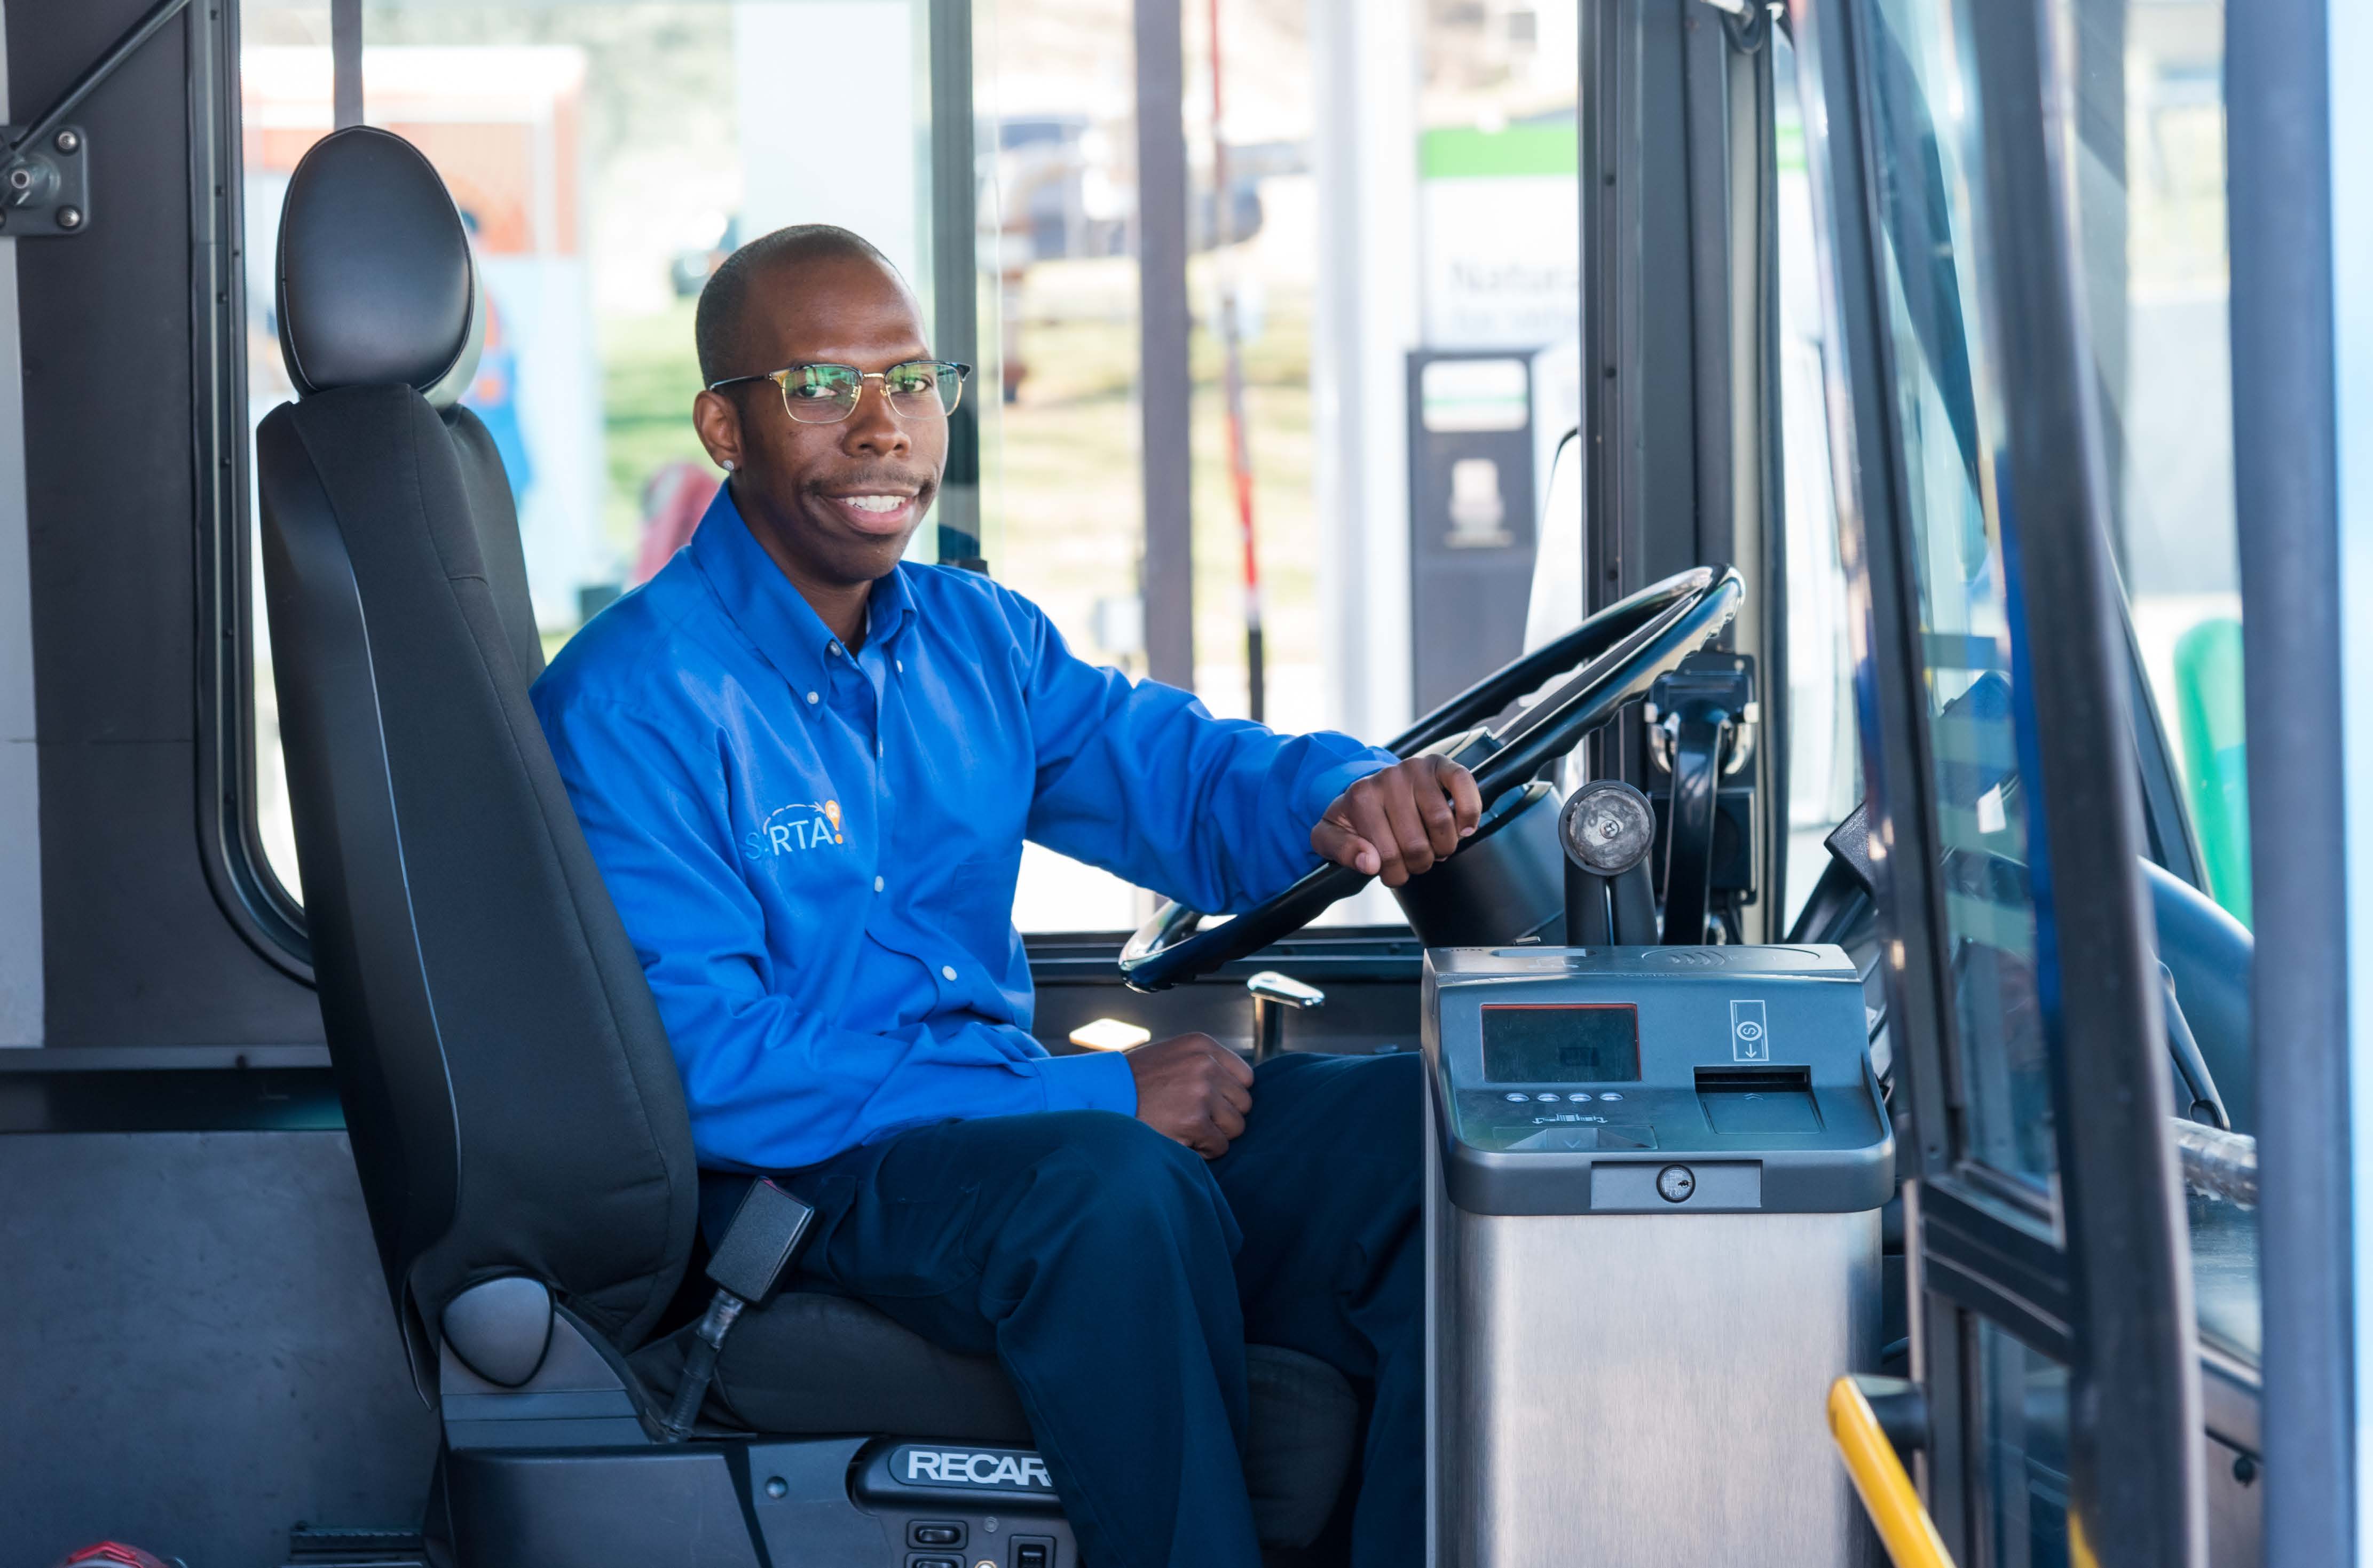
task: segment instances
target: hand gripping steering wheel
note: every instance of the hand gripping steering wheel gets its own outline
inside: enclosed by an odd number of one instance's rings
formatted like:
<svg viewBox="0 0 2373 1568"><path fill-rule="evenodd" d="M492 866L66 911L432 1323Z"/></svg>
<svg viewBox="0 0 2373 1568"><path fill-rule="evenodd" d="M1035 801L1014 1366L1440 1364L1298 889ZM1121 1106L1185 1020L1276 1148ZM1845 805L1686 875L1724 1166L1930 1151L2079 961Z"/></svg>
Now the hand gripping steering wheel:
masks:
<svg viewBox="0 0 2373 1568"><path fill-rule="evenodd" d="M1729 567L1698 567L1651 586L1592 615L1572 633L1513 662L1426 715L1385 748L1403 759L1429 752L1446 755L1472 770L1485 812L1651 689L1655 680L1719 635L1731 623L1744 595L1741 578ZM1118 959L1124 980L1134 989L1151 993L1198 977L1291 934L1371 879L1350 867L1328 862L1253 908L1206 932L1198 929L1205 915L1170 901L1129 939ZM1563 676L1555 689L1490 727L1482 727L1517 698Z"/></svg>

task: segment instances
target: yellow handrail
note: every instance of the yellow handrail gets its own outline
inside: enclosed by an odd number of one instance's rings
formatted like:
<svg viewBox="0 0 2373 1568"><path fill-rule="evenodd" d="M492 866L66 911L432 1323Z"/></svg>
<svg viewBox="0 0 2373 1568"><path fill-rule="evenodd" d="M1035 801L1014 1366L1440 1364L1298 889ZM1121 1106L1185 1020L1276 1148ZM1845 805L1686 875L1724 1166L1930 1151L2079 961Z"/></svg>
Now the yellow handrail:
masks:
<svg viewBox="0 0 2373 1568"><path fill-rule="evenodd" d="M1951 1558L1866 1399L1849 1376L1835 1380L1827 1400L1829 1425L1845 1468L1896 1568L1954 1568Z"/></svg>

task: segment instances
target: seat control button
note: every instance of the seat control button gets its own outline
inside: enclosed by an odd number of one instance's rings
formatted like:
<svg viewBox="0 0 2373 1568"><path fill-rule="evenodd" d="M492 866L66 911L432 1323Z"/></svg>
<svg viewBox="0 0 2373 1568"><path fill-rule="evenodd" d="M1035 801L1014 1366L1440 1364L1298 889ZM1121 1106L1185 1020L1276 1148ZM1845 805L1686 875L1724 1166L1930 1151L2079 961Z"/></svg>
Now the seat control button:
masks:
<svg viewBox="0 0 2373 1568"><path fill-rule="evenodd" d="M910 1528L911 1544L922 1547L953 1547L962 1545L965 1532L964 1525L946 1522L917 1522Z"/></svg>

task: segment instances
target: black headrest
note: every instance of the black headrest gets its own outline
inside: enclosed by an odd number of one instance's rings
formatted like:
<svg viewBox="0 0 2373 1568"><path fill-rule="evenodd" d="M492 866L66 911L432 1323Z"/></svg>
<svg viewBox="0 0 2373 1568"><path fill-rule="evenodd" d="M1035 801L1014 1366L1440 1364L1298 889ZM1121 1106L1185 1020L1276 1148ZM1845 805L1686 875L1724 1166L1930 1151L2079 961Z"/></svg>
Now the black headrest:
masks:
<svg viewBox="0 0 2373 1568"><path fill-rule="evenodd" d="M379 129L355 126L326 136L307 153L290 179L281 218L276 267L279 335L287 372L301 395L348 386L407 384L440 409L457 401L473 376L484 333L484 308L466 231L450 195L427 160L405 140Z"/></svg>

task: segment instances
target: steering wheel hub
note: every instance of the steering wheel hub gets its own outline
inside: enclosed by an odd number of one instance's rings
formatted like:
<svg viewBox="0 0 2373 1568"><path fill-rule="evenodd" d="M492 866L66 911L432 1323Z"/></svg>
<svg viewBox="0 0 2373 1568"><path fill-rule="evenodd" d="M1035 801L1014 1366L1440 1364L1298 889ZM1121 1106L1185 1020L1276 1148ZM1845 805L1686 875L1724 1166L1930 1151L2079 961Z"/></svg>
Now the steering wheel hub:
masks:
<svg viewBox="0 0 2373 1568"><path fill-rule="evenodd" d="M1611 877L1622 875L1645 859L1653 847L1655 826L1653 810L1645 796L1628 784L1612 780L1594 780L1577 788L1565 803L1560 823L1561 842L1573 860L1597 876Z"/></svg>

